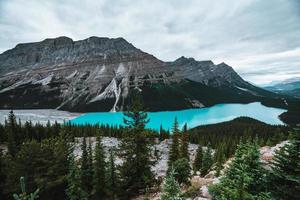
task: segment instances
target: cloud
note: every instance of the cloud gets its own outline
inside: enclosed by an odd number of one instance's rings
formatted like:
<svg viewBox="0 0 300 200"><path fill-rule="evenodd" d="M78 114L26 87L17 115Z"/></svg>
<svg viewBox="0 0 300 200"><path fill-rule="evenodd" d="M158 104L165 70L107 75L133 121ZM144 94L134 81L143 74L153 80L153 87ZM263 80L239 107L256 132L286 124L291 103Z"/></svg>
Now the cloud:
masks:
<svg viewBox="0 0 300 200"><path fill-rule="evenodd" d="M260 0L192 0L188 1L184 0L141 0L137 1L129 0L63 0L0 0L0 52L12 48L18 43L38 41L63 35L70 37L76 40L83 39L92 36L123 37L140 49L150 53L163 60L167 61L174 60L182 55L200 60L212 60L217 63L223 61L234 67L246 80L260 83L288 76L292 76L291 72L300 74L300 22L300 14L299 0L274 0L270 1ZM272 67L276 73L272 73Z"/></svg>

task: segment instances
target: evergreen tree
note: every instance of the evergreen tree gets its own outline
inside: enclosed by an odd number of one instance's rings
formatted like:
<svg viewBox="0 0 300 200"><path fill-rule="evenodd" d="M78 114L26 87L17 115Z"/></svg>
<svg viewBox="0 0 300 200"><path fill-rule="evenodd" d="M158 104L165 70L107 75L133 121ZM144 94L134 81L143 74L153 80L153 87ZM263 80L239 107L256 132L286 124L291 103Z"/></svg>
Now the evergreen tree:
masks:
<svg viewBox="0 0 300 200"><path fill-rule="evenodd" d="M106 195L106 181L105 177L106 169L105 154L103 146L101 142L101 140L102 140L100 135L98 135L95 149L95 154L94 173L94 195L95 199L104 199L104 198Z"/></svg>
<svg viewBox="0 0 300 200"><path fill-rule="evenodd" d="M180 153L179 138L180 134L179 136L180 131L179 130L179 126L177 118L175 118L172 130L172 143L169 151L168 168L168 169L172 169L171 168L174 162L180 158Z"/></svg>
<svg viewBox="0 0 300 200"><path fill-rule="evenodd" d="M175 173L173 169L170 169L170 171L165 179L162 191L161 200L183 200L185 199L180 196L182 196L179 184L178 183L175 178Z"/></svg>
<svg viewBox="0 0 300 200"><path fill-rule="evenodd" d="M16 155L17 151L16 134L17 129L17 125L16 118L12 110L11 110L8 117L8 147L8 151L10 154L10 155L14 157Z"/></svg>
<svg viewBox="0 0 300 200"><path fill-rule="evenodd" d="M88 171L89 177L87 178L91 181L87 186L87 191L90 196L92 194L94 185L93 184L93 175L94 171L93 160L94 157L93 152L91 139L89 137L88 148L88 157L87 164L88 168L86 168L90 171Z"/></svg>
<svg viewBox="0 0 300 200"><path fill-rule="evenodd" d="M91 189L93 186L92 187L92 182L93 178L92 169L89 163L90 157L87 147L86 137L83 137L83 139L81 147L82 154L81 159L81 178L82 188L86 193L90 195L92 193Z"/></svg>
<svg viewBox="0 0 300 200"><path fill-rule="evenodd" d="M76 163L75 162L74 158L71 154L69 164L68 183L66 192L68 200L87 200L88 198L88 196L86 192L82 189L82 185L80 171Z"/></svg>
<svg viewBox="0 0 300 200"><path fill-rule="evenodd" d="M300 199L300 128L294 130L293 135L289 143L277 151L271 163L272 170L271 171L269 180L271 185L270 189L275 197L286 200L291 199Z"/></svg>
<svg viewBox="0 0 300 200"><path fill-rule="evenodd" d="M116 172L115 159L114 150L112 149L110 149L109 154L108 170L107 177L107 183L108 193L109 199L113 199L112 200L116 199L118 185L117 184L117 176Z"/></svg>
<svg viewBox="0 0 300 200"><path fill-rule="evenodd" d="M201 175L204 176L208 173L211 168L213 164L212 150L209 142L208 144L205 151L203 155L202 166L201 171Z"/></svg>
<svg viewBox="0 0 300 200"><path fill-rule="evenodd" d="M172 134L174 135L178 135L180 133L179 124L177 117L175 117L174 122L172 129Z"/></svg>
<svg viewBox="0 0 300 200"><path fill-rule="evenodd" d="M27 194L25 187L25 184L24 177L21 177L20 179L21 191L22 193L18 195L16 194L13 195L14 199L17 200L33 200L38 199L39 195L38 197L39 189L38 189L33 193Z"/></svg>
<svg viewBox="0 0 300 200"><path fill-rule="evenodd" d="M182 129L182 132L185 133L188 131L187 123L185 123Z"/></svg>
<svg viewBox="0 0 300 200"><path fill-rule="evenodd" d="M124 122L129 128L138 129L142 130L149 121L148 116L146 112L144 112L144 109L141 97L137 94L133 96L132 102L132 106L130 111L124 112Z"/></svg>
<svg viewBox="0 0 300 200"><path fill-rule="evenodd" d="M209 188L210 194L214 197L212 198L218 200L229 199L233 200L254 199L266 199L268 196L268 194L264 192L266 191L265 184L266 186L266 173L262 166L260 162L260 155L257 144L246 143L246 144L241 143L238 147L235 154L234 158L230 164L224 175L220 180L220 183L210 186Z"/></svg>
<svg viewBox="0 0 300 200"><path fill-rule="evenodd" d="M4 199L4 186L6 179L4 168L4 157L1 149L0 152L0 199Z"/></svg>
<svg viewBox="0 0 300 200"><path fill-rule="evenodd" d="M220 173L223 168L223 164L225 160L225 158L224 154L219 154L218 152L218 155L215 160L216 165L215 168L216 174L215 174L218 178L220 175Z"/></svg>
<svg viewBox="0 0 300 200"><path fill-rule="evenodd" d="M194 172L201 171L203 162L203 150L201 145L198 145L198 147L195 159L193 164L193 168Z"/></svg>
<svg viewBox="0 0 300 200"><path fill-rule="evenodd" d="M119 157L123 159L123 164L119 167L122 193L120 197L126 199L137 194L138 192L142 191L154 184L154 176L151 170L151 168L155 163L152 158L153 158L152 152L153 140L147 137L147 131L143 129L148 121L147 117L147 113L142 111L143 107L140 99L138 98L133 101L133 106L131 111L125 113L124 123L128 125L128 133L125 133L121 143L119 147Z"/></svg>
<svg viewBox="0 0 300 200"><path fill-rule="evenodd" d="M191 175L191 168L189 162L189 160L185 158L180 158L173 163L172 168L173 170L174 168L175 176L176 179L179 183L183 183L187 184Z"/></svg>
<svg viewBox="0 0 300 200"><path fill-rule="evenodd" d="M180 152L180 157L183 158L187 158L185 159L190 160L189 155L188 147L189 143L188 138L188 134L187 132L183 132L181 135L181 139Z"/></svg>

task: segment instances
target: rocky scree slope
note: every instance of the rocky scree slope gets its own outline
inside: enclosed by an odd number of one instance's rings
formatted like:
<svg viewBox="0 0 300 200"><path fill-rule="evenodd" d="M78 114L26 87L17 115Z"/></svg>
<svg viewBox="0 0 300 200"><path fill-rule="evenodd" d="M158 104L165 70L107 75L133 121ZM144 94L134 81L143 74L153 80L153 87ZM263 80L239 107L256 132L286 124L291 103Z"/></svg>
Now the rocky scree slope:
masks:
<svg viewBox="0 0 300 200"><path fill-rule="evenodd" d="M142 95L146 106L150 111L183 109L197 107L209 106L217 103L263 101L274 96L274 94L254 86L245 81L229 66L223 63L217 65L210 61L197 61L192 58L181 57L172 62L164 62L151 55L140 50L122 38L109 38L91 37L85 40L75 41L67 37L52 38L40 42L20 44L12 49L0 54L0 108L11 109L53 108L57 109L80 112L97 111L113 111L126 110L130 103L129 99L134 91L139 91Z"/></svg>

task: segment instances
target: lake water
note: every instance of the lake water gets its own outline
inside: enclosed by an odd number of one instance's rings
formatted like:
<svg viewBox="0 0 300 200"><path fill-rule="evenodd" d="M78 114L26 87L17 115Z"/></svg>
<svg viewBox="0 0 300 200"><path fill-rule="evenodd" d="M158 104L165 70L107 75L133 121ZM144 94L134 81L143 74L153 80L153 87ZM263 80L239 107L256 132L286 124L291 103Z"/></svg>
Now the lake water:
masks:
<svg viewBox="0 0 300 200"><path fill-rule="evenodd" d="M245 104L220 104L207 108L191 109L176 111L148 112L148 116L150 120L146 127L152 129L159 130L161 124L165 130L171 129L176 116L178 120L181 128L186 122L189 129L201 125L212 124L231 120L235 118L243 116L250 117L269 124L283 124L283 122L277 117L281 114L287 110L277 108L267 107L258 102L253 103ZM124 125L123 120L124 116L122 112L95 112L91 113L87 113L80 116L69 121L72 123L78 125L91 124L95 124Z"/></svg>

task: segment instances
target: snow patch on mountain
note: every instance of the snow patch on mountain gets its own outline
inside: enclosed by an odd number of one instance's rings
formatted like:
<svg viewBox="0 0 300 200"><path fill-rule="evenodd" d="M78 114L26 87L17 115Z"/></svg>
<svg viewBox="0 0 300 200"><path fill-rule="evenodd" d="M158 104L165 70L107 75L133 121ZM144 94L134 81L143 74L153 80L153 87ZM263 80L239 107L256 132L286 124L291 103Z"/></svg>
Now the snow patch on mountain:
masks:
<svg viewBox="0 0 300 200"><path fill-rule="evenodd" d="M0 93L1 93L11 90L15 89L20 86L31 83L33 81L32 79L26 80L22 79L24 80L19 81L12 85L1 90Z"/></svg>
<svg viewBox="0 0 300 200"><path fill-rule="evenodd" d="M75 71L68 76L67 75L66 79L70 79L76 76L78 72L76 69Z"/></svg>
<svg viewBox="0 0 300 200"><path fill-rule="evenodd" d="M124 65L123 63L120 63L116 71L116 77L122 77L126 75L127 74L127 70Z"/></svg>
<svg viewBox="0 0 300 200"><path fill-rule="evenodd" d="M107 86L103 92L95 97L88 102L90 103L94 102L99 101L110 98L114 98L116 97L115 95L119 92L117 92L118 90L117 83L114 77L108 86Z"/></svg>
<svg viewBox="0 0 300 200"><path fill-rule="evenodd" d="M43 86L47 85L52 81L53 75L54 74L50 74L50 75L44 78L33 83L34 84L42 84Z"/></svg>

